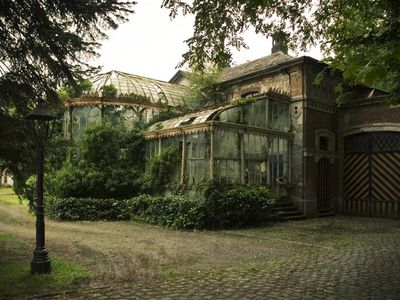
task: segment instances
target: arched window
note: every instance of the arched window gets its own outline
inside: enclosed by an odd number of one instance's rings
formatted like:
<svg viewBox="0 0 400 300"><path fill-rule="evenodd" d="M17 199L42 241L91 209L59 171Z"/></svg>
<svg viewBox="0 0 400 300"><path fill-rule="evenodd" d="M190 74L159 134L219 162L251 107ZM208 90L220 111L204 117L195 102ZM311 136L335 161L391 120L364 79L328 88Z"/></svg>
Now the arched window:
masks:
<svg viewBox="0 0 400 300"><path fill-rule="evenodd" d="M316 151L325 152L329 152L331 153L335 151L335 135L332 131L325 129L317 129L315 133L315 149Z"/></svg>

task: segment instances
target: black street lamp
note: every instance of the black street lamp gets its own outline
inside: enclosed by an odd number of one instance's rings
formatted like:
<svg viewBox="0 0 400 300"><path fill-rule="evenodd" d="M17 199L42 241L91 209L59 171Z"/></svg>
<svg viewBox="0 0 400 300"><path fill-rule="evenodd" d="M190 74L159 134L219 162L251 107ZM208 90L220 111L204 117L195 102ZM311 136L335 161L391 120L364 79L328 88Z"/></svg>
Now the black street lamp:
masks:
<svg viewBox="0 0 400 300"><path fill-rule="evenodd" d="M36 144L38 168L37 172L36 191L37 196L35 205L36 219L36 247L33 253L33 257L31 263L31 274L47 274L51 272L51 264L47 249L45 246L45 231L44 212L43 189L44 165L44 153L45 143L52 135L55 121L57 117L53 114L47 105L39 104L33 111L26 116L29 128L34 136Z"/></svg>

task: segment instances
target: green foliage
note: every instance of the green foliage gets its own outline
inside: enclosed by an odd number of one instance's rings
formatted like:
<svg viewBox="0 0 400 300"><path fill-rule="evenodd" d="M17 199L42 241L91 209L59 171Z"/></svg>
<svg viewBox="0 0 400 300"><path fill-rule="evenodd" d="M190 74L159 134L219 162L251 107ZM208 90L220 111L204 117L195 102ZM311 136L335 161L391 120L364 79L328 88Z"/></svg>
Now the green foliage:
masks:
<svg viewBox="0 0 400 300"><path fill-rule="evenodd" d="M203 216L203 211L202 202L183 195L178 196L174 195L170 196L157 196L141 195L132 199L128 200L128 209L132 220L163 226L174 229L201 229L203 226L202 222Z"/></svg>
<svg viewBox="0 0 400 300"><path fill-rule="evenodd" d="M64 199L55 197L49 198L46 208L50 217L62 220L98 220L102 219L115 220L123 220L130 219L146 223L163 226L174 229L215 229L256 225L267 222L270 215L270 210L274 201L270 198L268 190L264 187L254 186L220 185L212 182L204 186L204 199L185 195L153 196L145 194L126 200L82 198L68 198Z"/></svg>
<svg viewBox="0 0 400 300"><path fill-rule="evenodd" d="M110 85L106 85L101 88L103 98L104 97L108 97L115 98L117 94L117 90L115 86L111 84Z"/></svg>
<svg viewBox="0 0 400 300"><path fill-rule="evenodd" d="M62 197L73 197L84 198L88 197L99 198L115 198L119 199L132 197L140 191L141 187L141 177L144 171L144 139L142 134L138 129L127 130L123 128L114 127L109 124L103 123L87 129L87 130L78 144L80 154L79 157L73 157L69 162L65 162L61 169L56 172L48 185L50 193Z"/></svg>
<svg viewBox="0 0 400 300"><path fill-rule="evenodd" d="M189 91L187 95L187 99L197 108L219 105L225 101L225 96L224 91L220 84L219 85L221 70L218 68L210 68L200 71L195 71L188 73L189 87Z"/></svg>
<svg viewBox="0 0 400 300"><path fill-rule="evenodd" d="M58 90L58 95L61 100L65 100L73 98L78 98L89 92L92 86L92 83L87 79L80 79L78 84L66 86L63 87Z"/></svg>
<svg viewBox="0 0 400 300"><path fill-rule="evenodd" d="M162 148L160 155L154 157L148 160L145 174L143 180L143 190L148 193L160 193L166 190L170 175L174 171L180 160L178 148L171 146Z"/></svg>
<svg viewBox="0 0 400 300"><path fill-rule="evenodd" d="M245 98L239 98L232 101L232 104L237 105L243 105L255 102L260 99L259 97L255 96L249 96Z"/></svg>
<svg viewBox="0 0 400 300"><path fill-rule="evenodd" d="M59 133L48 140L46 144L45 163L45 170L47 174L53 173L61 168L67 156L68 151L73 145L72 141L66 139L62 133Z"/></svg>
<svg viewBox="0 0 400 300"><path fill-rule="evenodd" d="M19 119L17 120L13 117L3 115L0 107L0 160L1 168L7 168L13 176L14 184L13 188L18 195L23 195L25 191L25 183L30 176L36 172L36 158L35 145L32 137L28 132L25 120Z"/></svg>
<svg viewBox="0 0 400 300"><path fill-rule="evenodd" d="M130 218L127 210L126 200L108 199L82 198L75 198L71 197L69 198L47 197L46 202L46 214L50 217L59 220L70 220L74 221L81 220L125 220Z"/></svg>
<svg viewBox="0 0 400 300"><path fill-rule="evenodd" d="M154 124L170 119L184 115L183 114L183 112L180 112L169 109L162 111L157 115L152 118L145 126L147 128Z"/></svg>
<svg viewBox="0 0 400 300"><path fill-rule="evenodd" d="M131 13L134 2L129 0L122 2L118 0L100 1L16 1L6 0L1 2L0 9L0 123L0 159L13 175L15 184L15 189L19 194L24 192L25 182L35 171L35 154L32 140L27 128L24 118L40 101L44 100L54 107L61 107L57 92L60 86L74 85L82 78L88 76L99 70L86 64L82 58L95 55L99 46L99 40L106 38L106 31L117 28L119 24L128 20L127 15Z"/></svg>
<svg viewBox="0 0 400 300"><path fill-rule="evenodd" d="M21 201L13 191L11 187L0 187L0 202L2 202L13 205L25 205L25 203Z"/></svg>
<svg viewBox="0 0 400 300"><path fill-rule="evenodd" d="M274 202L271 198L268 189L262 186L231 185L221 184L212 181L204 188L204 214L205 218L204 223L207 228L218 228L237 227L260 224L267 221L270 214L270 210Z"/></svg>
<svg viewBox="0 0 400 300"><path fill-rule="evenodd" d="M338 0L324 1L292 0L276 1L272 0L254 1L240 1L226 0L222 1L206 0L183 1L179 0L163 0L163 7L170 9L172 18L181 10L186 14L193 14L195 18L193 36L187 40L189 51L183 55L182 65L187 61L191 67L202 70L211 62L222 67L231 63L232 47L239 49L247 46L241 35L251 26L255 28L256 32L268 36L272 36L278 32L282 33L287 40L289 48L305 50L311 45L320 45L326 59L333 69L343 71L346 84L356 84L360 83L390 91L393 95L392 100L398 103L400 98L400 36L399 3L395 0L362 0L346 1Z"/></svg>

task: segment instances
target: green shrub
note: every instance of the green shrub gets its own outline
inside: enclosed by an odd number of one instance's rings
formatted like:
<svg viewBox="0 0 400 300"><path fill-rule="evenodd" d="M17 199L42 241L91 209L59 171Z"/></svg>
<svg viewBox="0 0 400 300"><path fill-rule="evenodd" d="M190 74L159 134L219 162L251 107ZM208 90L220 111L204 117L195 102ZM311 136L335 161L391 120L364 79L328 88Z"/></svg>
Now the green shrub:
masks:
<svg viewBox="0 0 400 300"><path fill-rule="evenodd" d="M146 171L143 177L142 188L145 193L149 193L153 194L155 193L159 194L165 191L171 175L179 164L180 159L177 147L169 146L162 149L160 155L155 156L148 160L147 165Z"/></svg>
<svg viewBox="0 0 400 300"><path fill-rule="evenodd" d="M219 228L240 227L250 225L255 225L266 222L270 215L271 206L274 202L270 197L269 191L267 188L260 186L234 185L222 185L215 182L211 182L204 188L204 223L206 228Z"/></svg>
<svg viewBox="0 0 400 300"><path fill-rule="evenodd" d="M270 209L273 202L270 198L269 192L265 187L238 185L221 185L214 183L209 183L204 190L205 199L196 199L185 195L153 196L145 194L126 200L82 198L60 198L50 197L46 206L47 212L50 217L62 220L125 220L129 219L137 221L166 227L174 229L217 229L261 224L267 222L270 214Z"/></svg>
<svg viewBox="0 0 400 300"><path fill-rule="evenodd" d="M110 84L111 85L106 85L101 88L103 98L104 97L116 97L118 91L116 87L114 85Z"/></svg>
<svg viewBox="0 0 400 300"><path fill-rule="evenodd" d="M78 143L80 155L71 159L69 162L65 162L61 168L55 172L48 185L52 189L48 189L49 193L58 197L63 198L75 197L76 198L105 198L127 199L136 195L140 192L145 161L144 158L144 138L141 132L137 129L127 130L121 127L114 127L106 123L104 123L88 128L82 138Z"/></svg>
<svg viewBox="0 0 400 300"><path fill-rule="evenodd" d="M129 219L129 215L127 212L127 200L105 199L81 198L68 198L46 197L46 212L49 217L60 220L71 220L75 221L80 220L124 220Z"/></svg>
<svg viewBox="0 0 400 300"><path fill-rule="evenodd" d="M151 224L163 226L175 229L201 229L203 226L202 222L203 218L203 209L201 201L196 200L185 196L178 196L174 195L170 196L159 196L141 195L132 199L128 200L128 209L132 220L134 220Z"/></svg>

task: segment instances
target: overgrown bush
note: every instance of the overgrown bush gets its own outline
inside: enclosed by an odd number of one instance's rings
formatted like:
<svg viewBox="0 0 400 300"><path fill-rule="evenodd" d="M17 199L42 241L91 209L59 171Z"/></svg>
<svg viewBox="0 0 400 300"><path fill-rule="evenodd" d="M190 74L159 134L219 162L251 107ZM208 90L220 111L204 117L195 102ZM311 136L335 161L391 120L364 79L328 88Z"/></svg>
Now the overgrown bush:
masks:
<svg viewBox="0 0 400 300"><path fill-rule="evenodd" d="M187 196L178 196L174 195L170 196L158 196L142 195L129 200L128 201L128 210L132 220L163 226L175 229L199 229L203 228L203 211L202 202L195 199L192 199Z"/></svg>
<svg viewBox="0 0 400 300"><path fill-rule="evenodd" d="M101 89L103 98L104 97L116 97L118 91L116 87L114 85L110 84L111 85L104 85Z"/></svg>
<svg viewBox="0 0 400 300"><path fill-rule="evenodd" d="M58 91L58 95L61 100L64 100L72 98L78 98L85 94L89 92L92 86L92 83L87 79L83 79L79 81L77 85L73 86L67 86L61 87Z"/></svg>
<svg viewBox="0 0 400 300"><path fill-rule="evenodd" d="M160 155L153 157L147 161L147 166L146 171L143 178L142 188L144 192L152 194L161 193L165 191L169 182L170 177L179 163L180 160L178 148L171 146L162 148Z"/></svg>
<svg viewBox="0 0 400 300"><path fill-rule="evenodd" d="M134 129L129 131L123 128L114 127L109 124L104 123L87 129L81 140L78 144L79 150L79 157L73 157L69 162L65 162L61 169L56 172L52 178L51 183L52 190L48 191L53 195L63 198L75 197L76 198L107 198L126 199L135 196L141 189L142 175L144 171L144 139L142 133L138 130Z"/></svg>
<svg viewBox="0 0 400 300"><path fill-rule="evenodd" d="M151 224L163 226L174 229L218 229L261 224L267 222L270 215L270 210L273 203L266 188L257 186L231 185L221 185L212 182L206 186L204 199L195 199L185 195L153 196L145 194L126 200L82 198L50 198L47 204L47 210L50 217L63 220L124 220L128 219Z"/></svg>
<svg viewBox="0 0 400 300"><path fill-rule="evenodd" d="M188 92L186 96L190 104L195 108L214 106L220 105L225 102L225 93L224 89L220 83L221 75L221 70L217 67L209 67L202 71L195 71L188 73L189 87Z"/></svg>
<svg viewBox="0 0 400 300"><path fill-rule="evenodd" d="M129 219L129 215L127 212L127 200L105 199L81 198L68 198L46 197L46 214L52 218L60 220L75 220L73 221L82 220L124 220Z"/></svg>
<svg viewBox="0 0 400 300"><path fill-rule="evenodd" d="M270 196L269 190L266 187L258 186L236 185L220 184L212 181L204 187L204 200L203 205L205 218L204 223L206 228L219 228L240 227L250 225L256 225L267 221L270 214L271 207L274 201Z"/></svg>

